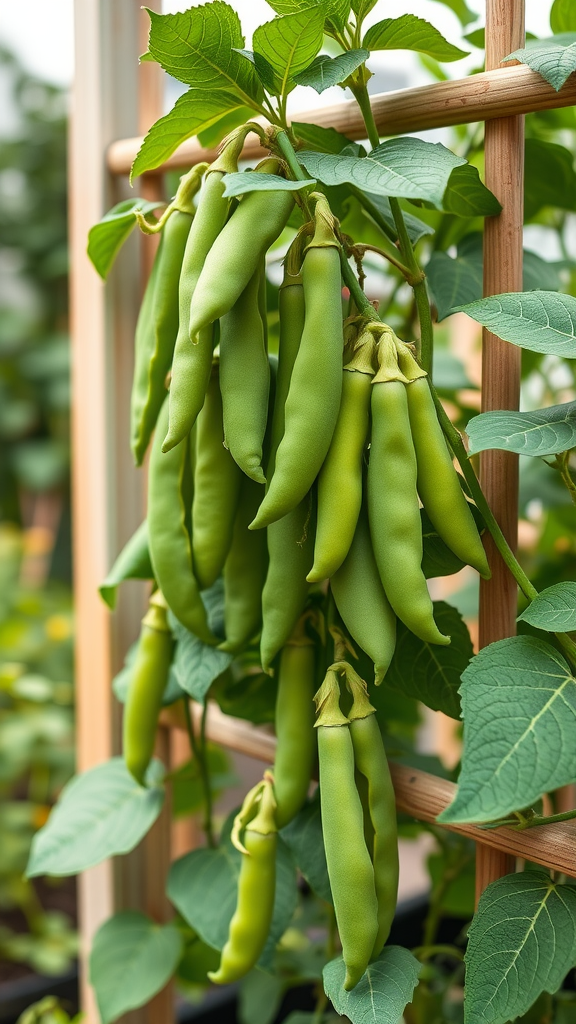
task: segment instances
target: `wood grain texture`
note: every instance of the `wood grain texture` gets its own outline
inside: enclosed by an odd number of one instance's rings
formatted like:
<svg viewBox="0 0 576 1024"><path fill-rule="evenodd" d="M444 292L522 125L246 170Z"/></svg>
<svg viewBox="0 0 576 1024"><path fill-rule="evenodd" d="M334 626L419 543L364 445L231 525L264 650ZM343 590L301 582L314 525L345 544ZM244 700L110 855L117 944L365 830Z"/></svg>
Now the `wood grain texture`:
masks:
<svg viewBox="0 0 576 1024"><path fill-rule="evenodd" d="M576 75L572 75L558 93L537 73L523 65L509 65L466 78L436 83L425 86L380 94L371 97L375 120L381 135L392 135L491 119L513 114L523 114L538 110L553 109L576 104ZM336 129L353 139L365 139L366 130L354 100L327 107L305 111L292 117L293 121L311 122ZM107 154L108 167L112 174L123 175L128 173L142 142L141 136L119 139L110 145ZM199 161L214 159L215 151L203 150L195 138L183 143L167 161L152 173L159 174L170 168L188 168ZM245 159L256 159L265 154L252 135L244 152ZM512 50L506 48L504 56Z"/></svg>
<svg viewBox="0 0 576 1024"><path fill-rule="evenodd" d="M523 244L524 116L516 114L487 121L485 127L485 182L503 205L500 216L486 219L484 237L484 295L522 290ZM493 579L480 583L479 643L481 647L516 633L517 585L488 536L486 548ZM484 330L482 366L482 411L501 409L519 409L521 350ZM489 503L512 549L517 547L518 489L518 457L510 453L493 450L482 453L480 460L481 483ZM486 67L489 74L509 53L525 45L525 0L486 0ZM476 900L489 883L514 870L514 859L503 850L496 851L479 842L476 852Z"/></svg>

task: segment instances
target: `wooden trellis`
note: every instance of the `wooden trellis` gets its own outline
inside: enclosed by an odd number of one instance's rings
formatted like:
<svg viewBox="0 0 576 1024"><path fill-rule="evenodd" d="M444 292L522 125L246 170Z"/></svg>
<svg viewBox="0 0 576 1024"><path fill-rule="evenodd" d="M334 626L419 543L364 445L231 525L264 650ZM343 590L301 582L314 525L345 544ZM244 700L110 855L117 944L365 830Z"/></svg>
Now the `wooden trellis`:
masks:
<svg viewBox="0 0 576 1024"><path fill-rule="evenodd" d="M113 617L98 598L97 588L117 552L144 517L143 477L132 466L128 432L128 415L135 323L143 282L152 260L154 241L133 238L122 253L110 282L104 287L86 256L87 231L107 208L130 194L126 177L144 132L162 113L162 71L153 63L138 64L138 55L145 50L148 19L138 0L75 0L76 61L70 150L71 288L73 355L73 488L75 579L77 623L77 725L79 770L87 770L119 750L118 714L108 685L137 629L145 597L142 584L128 584ZM557 93L539 75L523 65L500 66L501 59L524 44L524 0L486 0L486 72L467 78L371 97L378 131L386 135L481 121L486 121L486 183L504 206L500 216L485 219L484 294L522 290L523 114L576 104L576 75ZM158 921L169 915L163 885L171 855L179 855L194 839L171 826L168 807L137 852L89 870L79 879L83 961L95 930L110 914L123 907L141 908ZM486 832L475 826L449 826L477 841L477 891L512 868L517 856L576 876L576 824L569 822L520 833L504 828ZM482 409L518 409L521 352L484 331ZM514 634L517 586L488 540L493 579L480 585L480 645ZM481 455L481 482L511 547L517 545L518 459L512 454L492 450ZM431 821L451 801L454 785L419 771L393 766L398 807L422 821ZM222 745L271 762L275 738L247 723L228 718L213 707L208 717L208 735ZM348 102L302 114L297 119L334 127L355 140L366 135L356 103ZM210 156L194 140L184 143L165 165L139 182L138 192L150 198L161 197L164 170L187 167ZM166 712L158 739L159 753L166 764L179 762L183 735L178 715ZM166 989L149 1006L128 1016L134 1024L172 1024L172 993ZM87 1024L97 1024L98 1018L84 974L83 999ZM259 145L249 141L245 157L259 157ZM148 4L160 11L160 0Z"/></svg>

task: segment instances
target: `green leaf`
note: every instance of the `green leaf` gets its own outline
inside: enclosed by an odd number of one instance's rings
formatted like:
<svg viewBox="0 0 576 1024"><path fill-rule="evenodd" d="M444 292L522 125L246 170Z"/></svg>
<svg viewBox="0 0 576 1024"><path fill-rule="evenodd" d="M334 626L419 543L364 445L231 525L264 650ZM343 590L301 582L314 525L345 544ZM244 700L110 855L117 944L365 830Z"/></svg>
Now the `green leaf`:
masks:
<svg viewBox="0 0 576 1024"><path fill-rule="evenodd" d="M485 28L483 27L474 30L464 36L464 39L476 48L481 50L485 50Z"/></svg>
<svg viewBox="0 0 576 1024"><path fill-rule="evenodd" d="M465 26L478 18L478 14L470 10L466 5L465 0L436 0L445 6L451 9L459 20L462 26Z"/></svg>
<svg viewBox="0 0 576 1024"><path fill-rule="evenodd" d="M357 147L357 156L364 153L363 147L354 142L341 133L332 128L321 127L312 123L298 122L291 122L291 128L297 137L308 147L319 152L337 154L350 147Z"/></svg>
<svg viewBox="0 0 576 1024"><path fill-rule="evenodd" d="M566 451L576 446L576 401L531 412L501 411L493 411L480 414L469 421L466 428L470 441L470 454L491 449L505 450L528 456L544 456Z"/></svg>
<svg viewBox="0 0 576 1024"><path fill-rule="evenodd" d="M236 907L238 878L242 854L232 846L229 836L235 811L224 826L220 846L216 849L201 849L193 851L173 863L168 876L167 895L176 908L207 944L221 950L227 939L230 921ZM297 904L297 892L296 875L291 854L283 841L279 837L276 867L277 871L275 903L270 935L260 962L267 963L274 948L288 926Z"/></svg>
<svg viewBox="0 0 576 1024"><path fill-rule="evenodd" d="M232 655L205 644L187 629L169 612L169 623L177 642L177 646L173 664L174 677L181 689L202 704L211 685L229 666L233 659Z"/></svg>
<svg viewBox="0 0 576 1024"><path fill-rule="evenodd" d="M542 591L528 606L522 614L518 617L520 621L524 621L537 628L550 632L568 632L576 629L576 582L570 581L562 581Z"/></svg>
<svg viewBox="0 0 576 1024"><path fill-rule="evenodd" d="M122 911L108 919L98 930L94 938L89 960L90 982L94 988L102 1024L110 1024L127 1011L144 1005L168 983L176 968L182 952L182 939L177 929L171 924L161 926L156 924L143 914L136 911Z"/></svg>
<svg viewBox="0 0 576 1024"><path fill-rule="evenodd" d="M281 836L291 851L297 866L313 891L326 902L331 903L332 899L323 840L319 794L317 790L314 797L308 801L292 821L282 831Z"/></svg>
<svg viewBox="0 0 576 1024"><path fill-rule="evenodd" d="M258 53L244 49L240 49L236 51L252 63L261 82L268 91L274 93L278 87L273 69L265 57Z"/></svg>
<svg viewBox="0 0 576 1024"><path fill-rule="evenodd" d="M443 210L464 217L489 216L498 215L502 208L500 203L491 191L482 182L477 168L469 163L453 168L443 199Z"/></svg>
<svg viewBox="0 0 576 1024"><path fill-rule="evenodd" d="M576 887L572 884L557 885L542 870L530 870L517 874L507 875L491 883L481 896L477 912L470 926L466 956L465 1024L503 1024L526 1012L543 991L556 993L576 959Z"/></svg>
<svg viewBox="0 0 576 1024"><path fill-rule="evenodd" d="M373 208L395 233L396 227L389 200L386 196L372 194L368 195L360 190L353 189L353 192L357 197L366 213L374 219L372 210ZM433 234L433 228L418 218L403 210L405 224L413 246L424 236ZM375 223L379 222L376 216Z"/></svg>
<svg viewBox="0 0 576 1024"><path fill-rule="evenodd" d="M439 61L448 62L458 60L469 54L447 41L444 37L431 23L413 14L404 14L397 18L386 18L369 28L363 40L363 46L371 51L376 50L407 49L425 53Z"/></svg>
<svg viewBox="0 0 576 1024"><path fill-rule="evenodd" d="M165 770L159 761L154 760L149 770L147 788L138 785L127 770L122 757L117 757L74 777L65 787L46 824L34 837L27 873L28 877L46 874L58 876L76 874L112 856L127 853L137 845L160 814L164 799L164 789L160 781Z"/></svg>
<svg viewBox="0 0 576 1024"><path fill-rule="evenodd" d="M284 991L284 980L280 977L255 969L243 978L240 984L238 1015L240 1024L272 1024L276 1019Z"/></svg>
<svg viewBox="0 0 576 1024"><path fill-rule="evenodd" d="M96 270L102 278L106 278L122 246L129 236L136 225L136 211L140 211L145 215L165 204L161 202L153 202L140 198L136 198L123 201L112 207L100 221L89 230L87 253Z"/></svg>
<svg viewBox="0 0 576 1024"><path fill-rule="evenodd" d="M117 592L119 584L128 579L153 579L154 577L149 554L147 522L145 520L127 542L119 554L106 578L98 589L102 598L112 611L116 607Z"/></svg>
<svg viewBox="0 0 576 1024"><path fill-rule="evenodd" d="M300 160L310 175L330 186L352 184L367 192L417 200L425 200L440 206L453 168L465 163L464 159L456 156L441 144L428 143L413 137L402 137L388 140L377 147L365 159L344 155L333 155L305 151L298 154Z"/></svg>
<svg viewBox="0 0 576 1024"><path fill-rule="evenodd" d="M351 6L353 11L357 14L357 22L361 22L376 5L379 0L352 0Z"/></svg>
<svg viewBox="0 0 576 1024"><path fill-rule="evenodd" d="M246 171L226 174L223 179L225 185L224 196L236 196L252 191L296 191L305 186L312 186L316 185L315 178L302 181L293 181L274 174L259 172Z"/></svg>
<svg viewBox="0 0 576 1024"><path fill-rule="evenodd" d="M328 19L338 27L341 28L345 25L348 18L351 6L350 0L323 0L322 5L324 12L325 18ZM318 7L318 0L267 0L271 8L279 15L287 15L307 11Z"/></svg>
<svg viewBox="0 0 576 1024"><path fill-rule="evenodd" d="M332 58L325 54L320 54L305 70L294 76L294 80L300 85L312 87L316 92L321 93L328 88L342 83L362 64L367 60L371 53L366 49L356 49L347 51Z"/></svg>
<svg viewBox="0 0 576 1024"><path fill-rule="evenodd" d="M569 77L576 69L576 32L568 32L563 34L529 43L526 47L517 50L505 58L504 61L515 59L527 65L537 72L557 91L563 86Z"/></svg>
<svg viewBox="0 0 576 1024"><path fill-rule="evenodd" d="M346 970L341 956L326 964L323 973L325 991L337 1012L350 1020L351 1024L400 1024L405 1007L411 1000L422 966L408 950L398 946L386 946L378 958L369 965L361 980L350 992L346 992L343 986Z"/></svg>
<svg viewBox="0 0 576 1024"><path fill-rule="evenodd" d="M397 639L394 655L386 676L387 685L420 701L433 710L440 711L456 720L460 720L460 701L458 693L461 677L473 656L473 645L467 627L458 611L446 602L438 601L434 603L434 617L441 631L451 636L451 645L442 648L428 644L416 637L398 620Z"/></svg>
<svg viewBox="0 0 576 1024"><path fill-rule="evenodd" d="M440 822L485 822L504 817L513 811L532 805L546 793L576 780L576 748L572 740L576 726L576 682L562 656L550 645L534 637L518 636L494 643L480 651L463 674L461 691L464 725L464 750L458 788L454 801L439 817Z"/></svg>
<svg viewBox="0 0 576 1024"><path fill-rule="evenodd" d="M134 161L131 171L131 179L157 167L167 160L180 144L189 138L206 130L221 120L224 116L244 107L244 103L235 93L216 90L210 92L193 87L177 99L175 105L169 113L154 123L145 137Z"/></svg>
<svg viewBox="0 0 576 1024"><path fill-rule="evenodd" d="M255 55L260 54L272 68L276 76L277 93L284 95L294 87L294 76L305 70L318 53L322 45L324 22L324 9L313 6L303 11L277 18L258 27L254 33L253 44Z"/></svg>
<svg viewBox="0 0 576 1024"><path fill-rule="evenodd" d="M553 33L556 34L567 32L576 32L576 9L572 0L554 0L550 13L550 26Z"/></svg>
<svg viewBox="0 0 576 1024"><path fill-rule="evenodd" d="M239 16L230 5L220 0L213 1L175 14L160 14L148 9L151 22L149 45L149 53L168 73L178 80L210 94L223 89L240 97L244 105L252 106L262 98L261 85L253 66L237 52L244 44Z"/></svg>
<svg viewBox="0 0 576 1024"><path fill-rule="evenodd" d="M572 211L576 209L576 177L573 154L563 146L539 139L528 138L525 144L525 165L524 210L526 220L533 219L544 206L557 207Z"/></svg>
<svg viewBox="0 0 576 1024"><path fill-rule="evenodd" d="M569 358L576 358L576 299L572 296L544 290L518 293L506 293L486 298L453 308L453 312L463 311L503 340L529 350L545 354L553 354Z"/></svg>

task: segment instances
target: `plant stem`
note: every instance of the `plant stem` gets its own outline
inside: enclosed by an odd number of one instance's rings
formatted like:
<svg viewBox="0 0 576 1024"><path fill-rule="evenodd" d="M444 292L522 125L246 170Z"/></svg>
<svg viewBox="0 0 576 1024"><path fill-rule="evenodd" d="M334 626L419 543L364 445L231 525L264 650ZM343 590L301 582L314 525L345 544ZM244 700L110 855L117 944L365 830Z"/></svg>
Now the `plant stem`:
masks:
<svg viewBox="0 0 576 1024"><path fill-rule="evenodd" d="M570 495L572 501L576 506L576 484L570 472L569 463L570 452L567 451L560 454L556 455L555 463L552 464L559 472L562 479Z"/></svg>
<svg viewBox="0 0 576 1024"><path fill-rule="evenodd" d="M576 819L576 809L571 810L548 816L538 816L536 815L527 821L527 822L515 827L519 830L523 830L544 825Z"/></svg>
<svg viewBox="0 0 576 1024"><path fill-rule="evenodd" d="M388 261L406 277L407 269L395 256L385 250L374 245L362 243L355 246L355 249L364 252L371 252L375 253Z"/></svg>
<svg viewBox="0 0 576 1024"><path fill-rule="evenodd" d="M205 699L201 721L200 736L200 743L196 737L190 709L189 697L184 697L184 709L187 731L192 754L199 764L204 795L204 806L205 810L203 827L209 848L216 848L217 844L213 833L212 796L209 769L206 754L206 739L205 734L208 703Z"/></svg>

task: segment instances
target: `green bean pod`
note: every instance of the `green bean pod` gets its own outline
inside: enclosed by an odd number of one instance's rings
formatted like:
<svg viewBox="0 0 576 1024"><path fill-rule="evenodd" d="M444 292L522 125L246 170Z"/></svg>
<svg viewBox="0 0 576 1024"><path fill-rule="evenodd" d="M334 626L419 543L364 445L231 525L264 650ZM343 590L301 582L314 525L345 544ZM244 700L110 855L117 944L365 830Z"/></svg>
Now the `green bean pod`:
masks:
<svg viewBox="0 0 576 1024"><path fill-rule="evenodd" d="M131 672L130 682L123 718L123 749L124 759L129 772L140 785L144 785L146 773L153 755L158 722L164 691L166 687L173 653L173 638L167 622L167 604L158 590L150 599L148 611L142 621L142 627L135 660Z"/></svg>
<svg viewBox="0 0 576 1024"><path fill-rule="evenodd" d="M381 582L373 551L366 508L362 508L351 547L342 565L331 579L330 586L339 612L348 631L353 639L368 655L374 663L376 684L381 683L388 669L394 653L396 638L396 617L391 607Z"/></svg>
<svg viewBox="0 0 576 1024"><path fill-rule="evenodd" d="M301 274L291 275L286 264L282 284L279 290L279 333L278 366L276 381L276 388L271 427L270 453L267 464L266 475L268 481L272 478L277 450L284 433L285 415L285 406L294 365L300 345L305 318L304 295Z"/></svg>
<svg viewBox="0 0 576 1024"><path fill-rule="evenodd" d="M225 589L224 612L226 640L219 645L221 650L236 653L242 650L259 631L262 619L262 591L266 578L268 559L266 536L262 531L249 531L248 526L261 500L263 487L245 477L242 481L238 508L235 521L231 547L224 566L224 585Z"/></svg>
<svg viewBox="0 0 576 1024"><path fill-rule="evenodd" d="M470 508L461 488L437 415L427 379L421 378L410 383L407 389L408 408L417 464L417 489L425 509L438 534L455 554L464 562L472 566L485 578L490 578L490 571L483 545Z"/></svg>
<svg viewBox="0 0 576 1024"><path fill-rule="evenodd" d="M220 320L220 385L222 397L225 444L234 459L246 475L258 483L266 483L262 467L262 451L268 416L268 402L270 386L270 373L262 319L259 304L261 269L260 264L230 311Z"/></svg>
<svg viewBox="0 0 576 1024"><path fill-rule="evenodd" d="M106 578L98 589L102 598L109 607L114 610L116 603L118 585L122 582L129 579L152 579L154 575L150 559L148 537L148 528L146 520L144 521L126 543L116 559Z"/></svg>
<svg viewBox="0 0 576 1024"><path fill-rule="evenodd" d="M195 340L200 330L224 316L234 305L257 269L263 256L284 228L294 205L293 195L288 191L255 191L245 194L235 211L222 230L207 256L192 299L189 329L191 339ZM271 158L263 161L254 172L277 173L280 166L278 160Z"/></svg>
<svg viewBox="0 0 576 1024"><path fill-rule="evenodd" d="M151 272L149 276L140 308L135 331L134 366L131 395L130 414L130 425L131 447L136 465L140 465L144 452L141 441L142 423L147 401L150 363L155 349L156 337L152 315L155 287L163 252L164 240L161 236Z"/></svg>
<svg viewBox="0 0 576 1024"><path fill-rule="evenodd" d="M378 910L373 867L365 839L362 803L355 784L354 750L348 720L338 711L327 718L325 707L317 720L319 763L319 780L322 826L327 865L346 973L344 987L348 992L360 981L371 959L378 930Z"/></svg>
<svg viewBox="0 0 576 1024"><path fill-rule="evenodd" d="M148 522L150 555L155 577L169 607L183 625L207 644L216 644L218 641L209 628L205 609L193 570L192 555L189 533L186 527L186 509L182 494L182 485L188 458L187 446L183 445L168 454L162 453L161 444L168 421L168 398L165 402L160 412L152 446L149 468L148 503Z"/></svg>
<svg viewBox="0 0 576 1024"><path fill-rule="evenodd" d="M306 577L312 565L315 527L315 510L312 494L304 498L296 508L268 528L269 566L262 594L262 608L263 624L261 642L261 662L265 671L269 671L272 661L287 642L307 602L309 587Z"/></svg>
<svg viewBox="0 0 576 1024"><path fill-rule="evenodd" d="M399 872L395 796L381 733L374 712L365 717L355 718L350 714L350 731L354 752L356 768L368 782L368 808L374 835L372 859L378 908L378 930L371 958L376 958L380 953L388 937L396 908Z"/></svg>
<svg viewBox="0 0 576 1024"><path fill-rule="evenodd" d="M396 614L416 636L428 643L449 644L450 639L440 632L434 620L432 603L421 567L423 547L416 481L417 474L416 457L411 435L406 386L401 380L385 380L372 384L372 429L368 481L368 503L370 530L375 558L386 595Z"/></svg>
<svg viewBox="0 0 576 1024"><path fill-rule="evenodd" d="M267 940L273 916L276 882L277 827L274 818L275 802L271 785L267 784L263 791L259 810L253 820L248 823L244 832L243 845L246 851L242 856L238 885L237 905L230 923L228 939L222 951L220 965L216 972L208 972L209 979L215 984L229 984L245 976L258 962Z"/></svg>
<svg viewBox="0 0 576 1024"><path fill-rule="evenodd" d="M178 297L179 324L173 359L169 409L169 428L162 448L167 452L187 436L203 405L211 370L213 347L213 328L209 326L199 334L196 345L191 344L189 330L191 302L207 255L226 222L231 201L223 196L224 186L222 180L226 170L218 169L218 161L207 173L183 258Z"/></svg>
<svg viewBox="0 0 576 1024"><path fill-rule="evenodd" d="M193 562L200 589L207 589L213 584L222 571L231 546L242 477L241 471L224 445L223 419L218 366L216 362L212 369L204 406L198 419L196 430L197 434L196 459L192 513L192 540Z"/></svg>
<svg viewBox="0 0 576 1024"><path fill-rule="evenodd" d="M337 423L329 450L318 479L318 517L313 568L308 576L309 582L320 582L333 576L345 559L353 540L362 502L362 469L369 428L371 393L373 371L367 354L365 368L359 369L357 365L344 367L342 393Z"/></svg>
<svg viewBox="0 0 576 1024"><path fill-rule="evenodd" d="M275 723L277 742L273 773L275 794L277 804L276 819L279 830L294 818L305 802L310 784L317 746L314 725L315 657L315 645L305 632L301 618L294 633L282 650L279 663Z"/></svg>
<svg viewBox="0 0 576 1024"><path fill-rule="evenodd" d="M166 396L166 378L171 366L178 330L178 298L180 274L186 245L193 219L191 212L173 210L163 229L163 238L151 312L154 335L154 346L148 362L147 384L143 407L139 419L133 423L133 447L136 463L141 464L157 420L159 411Z"/></svg>
<svg viewBox="0 0 576 1024"><path fill-rule="evenodd" d="M318 200L316 207L316 232L306 251L302 271L305 305L305 323L300 345L295 361L285 408L285 429L276 453L274 472L265 497L252 528L260 528L276 521L296 507L312 486L328 452L338 415L342 388L342 364L343 342L340 263L338 246L331 224L331 215L325 200Z"/></svg>

